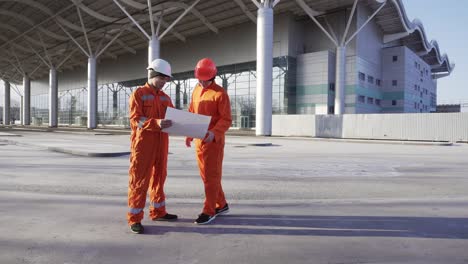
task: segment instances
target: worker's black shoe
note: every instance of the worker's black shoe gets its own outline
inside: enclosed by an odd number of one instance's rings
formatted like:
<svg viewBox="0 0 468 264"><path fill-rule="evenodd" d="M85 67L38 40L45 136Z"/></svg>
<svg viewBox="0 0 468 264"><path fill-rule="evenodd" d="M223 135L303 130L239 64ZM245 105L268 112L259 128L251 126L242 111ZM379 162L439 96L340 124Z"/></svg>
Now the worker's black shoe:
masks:
<svg viewBox="0 0 468 264"><path fill-rule="evenodd" d="M177 215L167 213L167 214L161 217L154 218L151 220L156 221L175 221L179 218L178 217Z"/></svg>
<svg viewBox="0 0 468 264"><path fill-rule="evenodd" d="M201 225L210 223L212 221L216 218L216 215L212 216L202 213L201 213L195 221L194 223Z"/></svg>
<svg viewBox="0 0 468 264"><path fill-rule="evenodd" d="M216 208L215 211L215 216L221 215L229 213L229 207L227 203L226 204L224 207L220 208Z"/></svg>
<svg viewBox="0 0 468 264"><path fill-rule="evenodd" d="M136 234L140 234L143 233L144 229L144 227L140 224L142 223L136 223L132 225L131 224L130 228L132 232Z"/></svg>

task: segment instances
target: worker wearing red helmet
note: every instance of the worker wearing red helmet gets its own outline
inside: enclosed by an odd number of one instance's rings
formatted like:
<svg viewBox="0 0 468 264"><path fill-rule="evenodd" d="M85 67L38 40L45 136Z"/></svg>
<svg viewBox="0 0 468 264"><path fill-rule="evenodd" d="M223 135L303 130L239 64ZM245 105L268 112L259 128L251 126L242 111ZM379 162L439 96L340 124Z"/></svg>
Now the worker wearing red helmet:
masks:
<svg viewBox="0 0 468 264"><path fill-rule="evenodd" d="M164 118L167 107L173 107L170 97L161 90L165 84L172 77L170 64L166 61L161 59L155 59L148 67L148 82L143 86L136 89L132 94L129 101L130 113L130 123L132 131L131 136L131 148L129 177L128 200L129 210L127 214L127 220L131 230L134 233L143 233L144 229L141 224L144 214L143 210L145 206L147 193L149 191L150 201L149 216L154 221L168 221L177 219L177 215L169 214L166 211L165 202L164 185L167 173L168 141L168 134L161 131L163 129L171 126L173 122Z"/></svg>
<svg viewBox="0 0 468 264"><path fill-rule="evenodd" d="M196 224L206 224L214 220L217 215L224 214L230 210L225 198L221 183L222 173L222 165L224 153L225 133L230 127L232 122L230 102L228 94L224 88L216 84L214 80L217 73L217 69L215 64L210 58L204 58L198 62L195 68L195 76L199 81L193 91L189 111L194 113L211 116L211 119L205 139L195 139L196 153L200 175L204 183L205 195L204 207L202 212L195 221ZM186 138L186 146L190 148L193 138Z"/></svg>

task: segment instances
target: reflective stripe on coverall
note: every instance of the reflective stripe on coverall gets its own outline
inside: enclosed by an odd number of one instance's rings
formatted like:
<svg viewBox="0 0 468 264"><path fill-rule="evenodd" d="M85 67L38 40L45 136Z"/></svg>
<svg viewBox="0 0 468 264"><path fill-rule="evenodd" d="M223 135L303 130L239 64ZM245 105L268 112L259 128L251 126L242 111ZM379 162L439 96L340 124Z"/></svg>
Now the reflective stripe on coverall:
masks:
<svg viewBox="0 0 468 264"><path fill-rule="evenodd" d="M127 214L128 225L141 222L143 218L147 192L149 191L150 195L150 218L160 217L166 215L165 203L164 184L167 174L168 138L168 134L161 131L157 121L159 119L164 119L167 107L173 107L170 97L161 91L157 91L152 88L146 82L145 86L139 87L131 96L129 101L130 113L130 125L132 130L131 137L131 148L129 178L128 201L129 211Z"/></svg>
<svg viewBox="0 0 468 264"><path fill-rule="evenodd" d="M197 83L192 94L192 100L188 111L195 113L210 116L212 117L208 129L214 133L215 137L214 141L207 143L203 143L201 139L195 139L197 159L199 167L200 175L203 181L205 189L205 199L203 213L209 215L214 216L216 208L221 208L226 205L226 201L221 183L222 173L222 165L224 153L225 133L231 125L232 120L230 103L228 94L223 87L219 86L214 81L211 85L204 89Z"/></svg>

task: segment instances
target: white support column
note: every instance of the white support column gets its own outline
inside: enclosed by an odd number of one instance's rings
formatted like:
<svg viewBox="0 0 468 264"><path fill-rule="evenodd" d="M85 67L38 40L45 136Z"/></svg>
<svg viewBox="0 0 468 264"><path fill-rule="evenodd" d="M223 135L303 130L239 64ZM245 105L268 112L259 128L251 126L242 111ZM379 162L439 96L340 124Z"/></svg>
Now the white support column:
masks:
<svg viewBox="0 0 468 264"><path fill-rule="evenodd" d="M3 120L3 124L6 125L10 125L10 84L8 81L4 81L4 95Z"/></svg>
<svg viewBox="0 0 468 264"><path fill-rule="evenodd" d="M95 57L92 56L88 58L88 111L87 128L93 129L97 127L97 65Z"/></svg>
<svg viewBox="0 0 468 264"><path fill-rule="evenodd" d="M148 65L150 65L152 61L159 58L160 56L160 41L157 35L153 35L150 41L149 40L148 51Z"/></svg>
<svg viewBox="0 0 468 264"><path fill-rule="evenodd" d="M258 8L257 25L257 77L256 110L256 136L270 136L272 131L272 77L273 55L273 9L267 6Z"/></svg>
<svg viewBox="0 0 468 264"><path fill-rule="evenodd" d="M335 100L334 111L336 115L341 115L345 113L345 90L346 68L346 46L338 46L336 49L336 59L335 92Z"/></svg>
<svg viewBox="0 0 468 264"><path fill-rule="evenodd" d="M24 96L20 96L20 109L19 107L20 113L20 124L23 125L24 125L24 118L23 114L24 106Z"/></svg>
<svg viewBox="0 0 468 264"><path fill-rule="evenodd" d="M57 127L58 125L58 87L57 72L55 68L51 68L49 71L49 127Z"/></svg>
<svg viewBox="0 0 468 264"><path fill-rule="evenodd" d="M112 40L107 43L104 48L100 50L96 50L96 52L92 54L92 48L87 37L87 32L81 16L79 8L77 8L77 12L80 19L82 29L88 48L88 53L84 48L58 21L57 23L59 26L79 48L88 58L88 89L87 126L89 129L93 129L97 127L97 103L98 99L97 76L97 59L100 55L104 53L107 48L120 36L127 27L121 28L120 32L113 36ZM129 13L125 9L117 0L113 0L122 10L149 39L151 38L149 36ZM68 59L67 58L58 65L62 65L64 61Z"/></svg>
<svg viewBox="0 0 468 264"><path fill-rule="evenodd" d="M22 124L25 125L30 125L30 109L31 89L31 82L29 76L25 75L23 78L23 84L24 92L22 108Z"/></svg>

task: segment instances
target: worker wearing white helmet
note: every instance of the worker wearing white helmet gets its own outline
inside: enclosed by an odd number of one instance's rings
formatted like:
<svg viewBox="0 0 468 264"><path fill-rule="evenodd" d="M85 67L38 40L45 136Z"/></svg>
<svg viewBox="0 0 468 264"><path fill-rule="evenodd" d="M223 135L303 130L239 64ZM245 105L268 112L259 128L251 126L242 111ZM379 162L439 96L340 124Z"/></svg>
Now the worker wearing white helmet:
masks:
<svg viewBox="0 0 468 264"><path fill-rule="evenodd" d="M143 233L144 229L141 223L144 215L144 209L146 201L147 192L149 192L150 200L150 204L149 217L155 221L166 221L177 220L177 215L167 213L165 203L164 185L167 174L168 140L168 134L161 131L162 129L172 126L171 120L165 119L165 114L167 107L174 107L169 96L162 91L162 89L166 83L172 77L170 64L166 61L161 59L156 59L147 67L148 73L148 82L143 86L138 88L133 92L129 101L130 113L130 123L132 131L131 136L131 150L129 176L128 203L129 209L126 217L132 233Z"/></svg>

